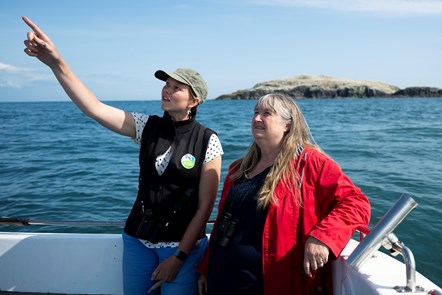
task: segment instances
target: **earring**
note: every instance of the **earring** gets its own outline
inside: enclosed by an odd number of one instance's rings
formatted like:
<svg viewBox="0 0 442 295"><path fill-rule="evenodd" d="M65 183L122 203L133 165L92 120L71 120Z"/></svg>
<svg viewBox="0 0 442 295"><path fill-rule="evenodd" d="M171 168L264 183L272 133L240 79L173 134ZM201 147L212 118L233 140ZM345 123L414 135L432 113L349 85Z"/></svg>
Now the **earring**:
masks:
<svg viewBox="0 0 442 295"><path fill-rule="evenodd" d="M187 112L189 116L191 115L191 111L190 108Z"/></svg>

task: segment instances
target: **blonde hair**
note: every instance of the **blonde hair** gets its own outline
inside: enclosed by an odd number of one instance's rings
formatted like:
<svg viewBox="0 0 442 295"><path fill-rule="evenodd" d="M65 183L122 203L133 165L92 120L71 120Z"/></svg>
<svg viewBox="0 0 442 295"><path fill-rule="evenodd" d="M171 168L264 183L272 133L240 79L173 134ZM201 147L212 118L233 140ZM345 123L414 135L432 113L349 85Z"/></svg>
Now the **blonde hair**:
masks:
<svg viewBox="0 0 442 295"><path fill-rule="evenodd" d="M291 190L299 189L299 176L294 165L289 165L291 161L298 156L297 151L299 147L310 146L318 150L320 150L313 137L306 121L301 111L294 100L282 94L276 93L272 93L262 96L257 103L255 107L268 110L273 114L278 115L287 122L288 130L283 137L280 151L272 167L266 177L258 197L258 208L267 208L271 202L277 205L277 201L274 195L275 188L281 180L287 188ZM261 155L261 150L254 140L248 149L244 157L238 160L239 169L231 176L233 180L239 179L254 167L260 159ZM297 201L299 206L302 206L302 201L300 197Z"/></svg>

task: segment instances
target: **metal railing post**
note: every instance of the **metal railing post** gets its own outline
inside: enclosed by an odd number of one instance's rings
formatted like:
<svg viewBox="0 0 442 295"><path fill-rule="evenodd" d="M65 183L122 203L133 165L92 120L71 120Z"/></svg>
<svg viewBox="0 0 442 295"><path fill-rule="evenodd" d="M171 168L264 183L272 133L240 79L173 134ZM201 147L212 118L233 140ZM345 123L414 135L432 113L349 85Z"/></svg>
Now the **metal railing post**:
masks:
<svg viewBox="0 0 442 295"><path fill-rule="evenodd" d="M380 247L383 241L405 218L418 204L408 194L403 194L400 198L384 215L375 225L370 232L359 244L350 255L347 260L347 261L354 269L359 270L366 260L376 252Z"/></svg>

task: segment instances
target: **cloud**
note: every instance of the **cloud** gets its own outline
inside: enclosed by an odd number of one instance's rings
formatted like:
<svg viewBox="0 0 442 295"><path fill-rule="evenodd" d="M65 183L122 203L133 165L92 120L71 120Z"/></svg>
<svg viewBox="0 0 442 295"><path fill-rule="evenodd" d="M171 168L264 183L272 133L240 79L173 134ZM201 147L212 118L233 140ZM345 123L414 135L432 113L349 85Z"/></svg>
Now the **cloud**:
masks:
<svg viewBox="0 0 442 295"><path fill-rule="evenodd" d="M22 68L0 62L0 88L22 88L27 86L31 84L36 81L48 81L53 80L52 76L48 74L42 74L32 69Z"/></svg>
<svg viewBox="0 0 442 295"><path fill-rule="evenodd" d="M0 73L3 72L15 73L18 72L22 71L22 69L20 69L11 65L6 64L2 63L0 63Z"/></svg>
<svg viewBox="0 0 442 295"><path fill-rule="evenodd" d="M341 11L352 11L365 12L383 15L398 16L429 15L442 15L442 0L249 0L250 3L265 5L305 7L327 9L331 9Z"/></svg>

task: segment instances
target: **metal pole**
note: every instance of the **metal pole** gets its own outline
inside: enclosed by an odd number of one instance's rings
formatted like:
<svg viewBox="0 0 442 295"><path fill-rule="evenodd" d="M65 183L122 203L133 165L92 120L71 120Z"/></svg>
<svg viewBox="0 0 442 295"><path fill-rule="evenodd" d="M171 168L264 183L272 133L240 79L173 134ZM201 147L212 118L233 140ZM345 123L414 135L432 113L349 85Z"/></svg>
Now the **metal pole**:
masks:
<svg viewBox="0 0 442 295"><path fill-rule="evenodd" d="M418 204L407 194L403 194L400 198L384 215L375 225L371 231L359 244L347 259L347 261L354 269L359 270L365 261L379 249L383 241L405 218Z"/></svg>
<svg viewBox="0 0 442 295"><path fill-rule="evenodd" d="M406 289L405 287L406 292L415 292L416 290L416 266L414 256L411 250L402 243L403 242L398 241L397 243L393 244L393 249L397 251L402 255L404 259L404 263L406 266Z"/></svg>

